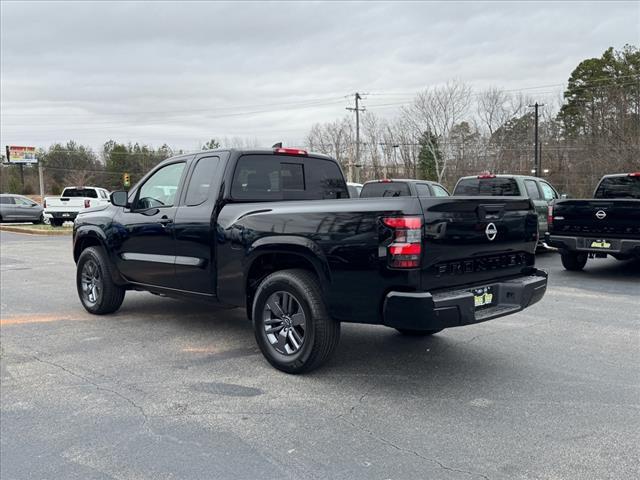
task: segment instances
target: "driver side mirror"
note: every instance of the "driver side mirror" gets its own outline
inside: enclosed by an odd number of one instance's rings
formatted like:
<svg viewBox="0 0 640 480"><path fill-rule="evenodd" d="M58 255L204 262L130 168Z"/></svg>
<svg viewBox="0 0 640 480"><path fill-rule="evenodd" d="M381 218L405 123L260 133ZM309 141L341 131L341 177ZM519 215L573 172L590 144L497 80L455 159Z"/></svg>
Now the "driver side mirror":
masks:
<svg viewBox="0 0 640 480"><path fill-rule="evenodd" d="M110 200L112 205L122 207L129 207L128 200L128 191L115 191L110 194Z"/></svg>

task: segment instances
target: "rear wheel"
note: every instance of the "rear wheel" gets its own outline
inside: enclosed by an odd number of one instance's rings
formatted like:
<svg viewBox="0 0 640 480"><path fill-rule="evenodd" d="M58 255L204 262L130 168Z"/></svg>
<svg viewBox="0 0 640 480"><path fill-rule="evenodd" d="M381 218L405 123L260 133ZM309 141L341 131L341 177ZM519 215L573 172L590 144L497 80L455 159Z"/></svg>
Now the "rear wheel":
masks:
<svg viewBox="0 0 640 480"><path fill-rule="evenodd" d="M419 330L399 328L396 328L397 331L403 335L408 336L429 336L440 332L444 329L426 330Z"/></svg>
<svg viewBox="0 0 640 480"><path fill-rule="evenodd" d="M573 271L579 271L583 269L587 262L588 256L586 253L570 252L561 252L561 260L563 265L566 270Z"/></svg>
<svg viewBox="0 0 640 480"><path fill-rule="evenodd" d="M58 227L62 226L63 222L63 220L61 219L51 218L50 223L51 226L54 227Z"/></svg>
<svg viewBox="0 0 640 480"><path fill-rule="evenodd" d="M113 282L111 272L112 267L102 247L90 247L82 251L78 260L76 279L77 289L81 302L86 310L94 314L106 314L115 312L119 309L123 301L126 290Z"/></svg>
<svg viewBox="0 0 640 480"><path fill-rule="evenodd" d="M258 287L253 304L253 320L256 339L263 354L272 366L287 373L303 373L318 367L328 360L338 344L340 332L340 324L329 316L323 301L317 279L312 273L304 270L283 270L267 276Z"/></svg>

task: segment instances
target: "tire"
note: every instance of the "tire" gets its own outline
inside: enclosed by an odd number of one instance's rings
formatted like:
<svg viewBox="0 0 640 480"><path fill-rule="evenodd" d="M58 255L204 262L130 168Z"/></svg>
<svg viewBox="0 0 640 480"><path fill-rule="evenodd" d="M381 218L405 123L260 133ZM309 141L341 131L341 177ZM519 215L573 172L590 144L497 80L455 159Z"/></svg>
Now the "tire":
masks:
<svg viewBox="0 0 640 480"><path fill-rule="evenodd" d="M573 271L579 271L583 269L586 264L589 256L585 253L571 252L561 252L561 260L563 265L566 270Z"/></svg>
<svg viewBox="0 0 640 480"><path fill-rule="evenodd" d="M44 214L41 214L37 220L33 221L33 224L44 224Z"/></svg>
<svg viewBox="0 0 640 480"><path fill-rule="evenodd" d="M54 227L61 227L63 223L63 220L61 219L51 218L50 223L51 226Z"/></svg>
<svg viewBox="0 0 640 480"><path fill-rule="evenodd" d="M403 335L408 336L420 337L421 336L429 336L433 335L442 331L444 329L426 330L419 330L399 328L396 328L397 331Z"/></svg>
<svg viewBox="0 0 640 480"><path fill-rule="evenodd" d="M104 251L101 247L90 247L82 251L77 263L76 283L78 295L83 306L90 313L99 315L113 313L119 309L124 299L126 289L115 284L112 279L112 266Z"/></svg>
<svg viewBox="0 0 640 480"><path fill-rule="evenodd" d="M329 316L322 298L317 278L313 273L305 270L281 270L269 275L260 284L255 295L252 309L254 330L257 343L268 362L277 369L290 374L297 374L307 372L319 367L330 358L339 341L340 331L340 324ZM293 299L287 304L288 297Z"/></svg>

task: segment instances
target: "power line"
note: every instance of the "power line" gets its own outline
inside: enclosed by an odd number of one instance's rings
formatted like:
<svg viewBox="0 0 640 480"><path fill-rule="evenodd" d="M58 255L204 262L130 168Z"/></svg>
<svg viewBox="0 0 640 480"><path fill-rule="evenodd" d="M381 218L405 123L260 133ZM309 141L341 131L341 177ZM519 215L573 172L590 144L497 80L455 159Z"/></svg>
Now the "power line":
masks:
<svg viewBox="0 0 640 480"><path fill-rule="evenodd" d="M335 96L303 100L292 102L281 102L261 104L228 105L226 106L215 106L204 108L177 110L149 111L126 111L104 112L99 114L108 115L136 115L173 114L207 112L223 110L232 110L244 108L257 108L275 106L312 106L315 104L322 104L328 101L336 101L345 99L349 96L344 95L342 96ZM76 116L82 113L95 113L93 112L69 113L59 113L55 112L45 113L27 113L23 112L7 113L3 113L3 115L26 116Z"/></svg>

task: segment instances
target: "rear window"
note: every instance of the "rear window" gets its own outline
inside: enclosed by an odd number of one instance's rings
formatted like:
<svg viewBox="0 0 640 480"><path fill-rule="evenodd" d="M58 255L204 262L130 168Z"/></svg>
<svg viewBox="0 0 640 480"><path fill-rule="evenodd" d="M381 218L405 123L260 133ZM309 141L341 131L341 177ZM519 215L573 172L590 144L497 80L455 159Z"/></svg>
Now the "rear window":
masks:
<svg viewBox="0 0 640 480"><path fill-rule="evenodd" d="M385 197L391 197L410 196L411 194L408 184L404 182L374 182L372 183L366 183L363 188L360 194L360 198Z"/></svg>
<svg viewBox="0 0 640 480"><path fill-rule="evenodd" d="M519 196L520 192L516 180L512 178L497 177L495 178L469 178L460 180L456 186L454 191L454 195L465 196Z"/></svg>
<svg viewBox="0 0 640 480"><path fill-rule="evenodd" d="M70 188L66 188L62 193L61 197L79 197L98 198L97 191L94 189L86 189Z"/></svg>
<svg viewBox="0 0 640 480"><path fill-rule="evenodd" d="M622 176L618 177L608 177L603 179L599 185L595 194L595 198L608 198L612 199L617 198L627 198L640 199L640 176Z"/></svg>
<svg viewBox="0 0 640 480"><path fill-rule="evenodd" d="M341 171L337 164L329 160L293 156L271 155L246 155L239 158L234 174L231 193L233 198L249 200L289 200L349 198L347 187Z"/></svg>

